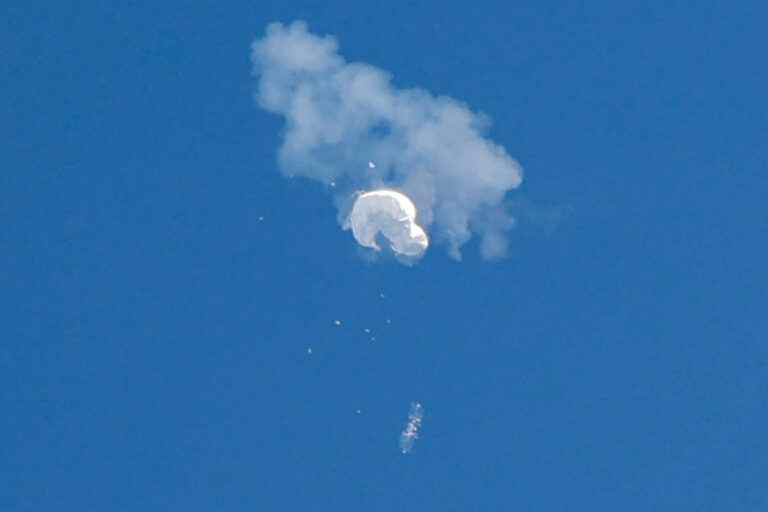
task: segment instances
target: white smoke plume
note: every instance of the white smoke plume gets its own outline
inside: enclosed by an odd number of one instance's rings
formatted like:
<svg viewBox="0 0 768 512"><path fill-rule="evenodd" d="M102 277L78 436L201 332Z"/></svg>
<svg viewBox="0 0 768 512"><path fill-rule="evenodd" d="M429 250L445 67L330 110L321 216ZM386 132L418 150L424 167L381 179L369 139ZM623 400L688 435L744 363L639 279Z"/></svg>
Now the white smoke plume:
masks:
<svg viewBox="0 0 768 512"><path fill-rule="evenodd" d="M336 38L311 34L303 21L287 25L270 23L265 36L252 44L253 72L258 79L257 100L261 107L285 118L284 140L279 151L279 164L284 175L310 177L333 187L340 195L337 199L341 205L357 190L388 189L404 193L416 204L418 224L430 232L435 241L446 244L452 257L460 258L460 247L475 234L481 236L481 254L488 259L503 257L507 246L506 232L514 221L503 208L506 193L519 186L522 180L522 169L503 149L484 136L489 124L486 116L472 111L464 104L444 96L437 97L422 89L399 89L392 85L389 73L365 63L346 62L339 54ZM341 222L350 225L344 211Z"/></svg>

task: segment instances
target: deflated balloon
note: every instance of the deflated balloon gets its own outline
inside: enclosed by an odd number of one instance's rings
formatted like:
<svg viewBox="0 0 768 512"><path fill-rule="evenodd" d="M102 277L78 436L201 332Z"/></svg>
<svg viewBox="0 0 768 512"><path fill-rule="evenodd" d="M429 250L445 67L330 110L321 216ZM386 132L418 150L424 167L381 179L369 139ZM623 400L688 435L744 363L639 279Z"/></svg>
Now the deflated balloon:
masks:
<svg viewBox="0 0 768 512"><path fill-rule="evenodd" d="M360 245L379 251L381 248L376 241L382 237L388 241L391 249L396 253L407 256L421 256L427 248L429 244L426 233L416 222L416 209L413 203L405 194L392 190L382 189L364 193L358 196L353 206L349 219L350 224L355 238Z"/></svg>

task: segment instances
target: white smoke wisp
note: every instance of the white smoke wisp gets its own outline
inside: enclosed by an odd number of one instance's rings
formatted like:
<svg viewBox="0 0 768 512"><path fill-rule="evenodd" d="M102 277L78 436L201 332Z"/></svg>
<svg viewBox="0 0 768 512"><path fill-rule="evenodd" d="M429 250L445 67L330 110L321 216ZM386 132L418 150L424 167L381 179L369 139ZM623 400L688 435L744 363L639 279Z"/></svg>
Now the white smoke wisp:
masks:
<svg viewBox="0 0 768 512"><path fill-rule="evenodd" d="M471 111L466 105L447 97L437 97L422 89L397 89L385 71L364 63L347 62L339 55L336 38L311 34L303 22L269 24L265 36L252 44L253 71L258 80L256 97L260 107L285 118L284 138L278 156L280 168L287 176L304 176L323 182L340 194L336 201L343 203L356 191L386 189L399 191L415 203L418 225L431 232L436 241L447 245L451 255L459 259L461 246L475 234L482 238L480 246L483 256L490 259L503 256L507 246L507 230L515 223L503 206L505 195L522 183L522 170L503 148L485 137L489 122L485 116ZM354 229L354 223L344 216L341 222Z"/></svg>
<svg viewBox="0 0 768 512"><path fill-rule="evenodd" d="M377 239L380 235L387 240L391 249L398 255L413 257L419 257L425 252L429 244L427 236L423 229L416 223L416 209L412 201L406 196L396 191L390 190L377 190L361 194L356 199L349 217L348 222L355 238L360 245L380 251L381 247L377 244Z"/></svg>

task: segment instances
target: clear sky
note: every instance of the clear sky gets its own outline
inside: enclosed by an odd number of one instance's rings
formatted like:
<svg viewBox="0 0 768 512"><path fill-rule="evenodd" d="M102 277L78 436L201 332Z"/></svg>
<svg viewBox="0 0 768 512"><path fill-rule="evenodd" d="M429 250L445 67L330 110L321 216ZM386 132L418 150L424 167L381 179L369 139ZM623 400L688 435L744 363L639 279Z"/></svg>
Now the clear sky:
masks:
<svg viewBox="0 0 768 512"><path fill-rule="evenodd" d="M768 281L764 265L768 255L768 69L765 62L767 6L761 2L574 2L327 2L289 0L284 2L5 2L0 19L0 326L0 511L472 511L491 510L762 511L768 509ZM486 262L476 237L465 246L461 263L437 245L414 266L372 260L339 225L332 192L316 181L284 178L276 164L284 120L255 106L249 51L271 21L305 20L312 32L337 36L343 57L387 70L398 88L418 87L457 99L493 119L489 134L526 170L523 185L505 197L516 222L506 260ZM423 404L421 435L408 455L400 453L398 439L413 401Z"/></svg>

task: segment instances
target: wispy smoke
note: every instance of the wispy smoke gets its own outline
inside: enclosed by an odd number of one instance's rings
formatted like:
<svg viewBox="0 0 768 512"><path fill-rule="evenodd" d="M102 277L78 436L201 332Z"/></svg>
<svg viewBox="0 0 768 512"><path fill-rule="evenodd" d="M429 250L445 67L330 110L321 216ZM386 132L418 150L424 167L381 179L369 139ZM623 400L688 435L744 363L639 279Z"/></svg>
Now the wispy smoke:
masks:
<svg viewBox="0 0 768 512"><path fill-rule="evenodd" d="M486 259L504 256L507 245L506 231L513 225L513 220L502 207L505 194L521 184L523 170L502 148L483 136L490 123L485 116L471 111L466 105L447 97L436 97L423 89L398 89L391 84L389 73L367 64L346 62L338 53L338 44L332 36L321 37L308 32L305 22L295 22L287 26L277 23L269 25L265 36L252 44L254 74L258 77L257 101L261 107L286 118L284 140L279 152L279 162L284 175L303 176L324 182L338 191L341 205L352 191L388 188L402 191L414 201L418 212L418 223L428 230L435 241L445 243L454 257L460 258L460 247L475 234L482 236L481 251Z"/></svg>

